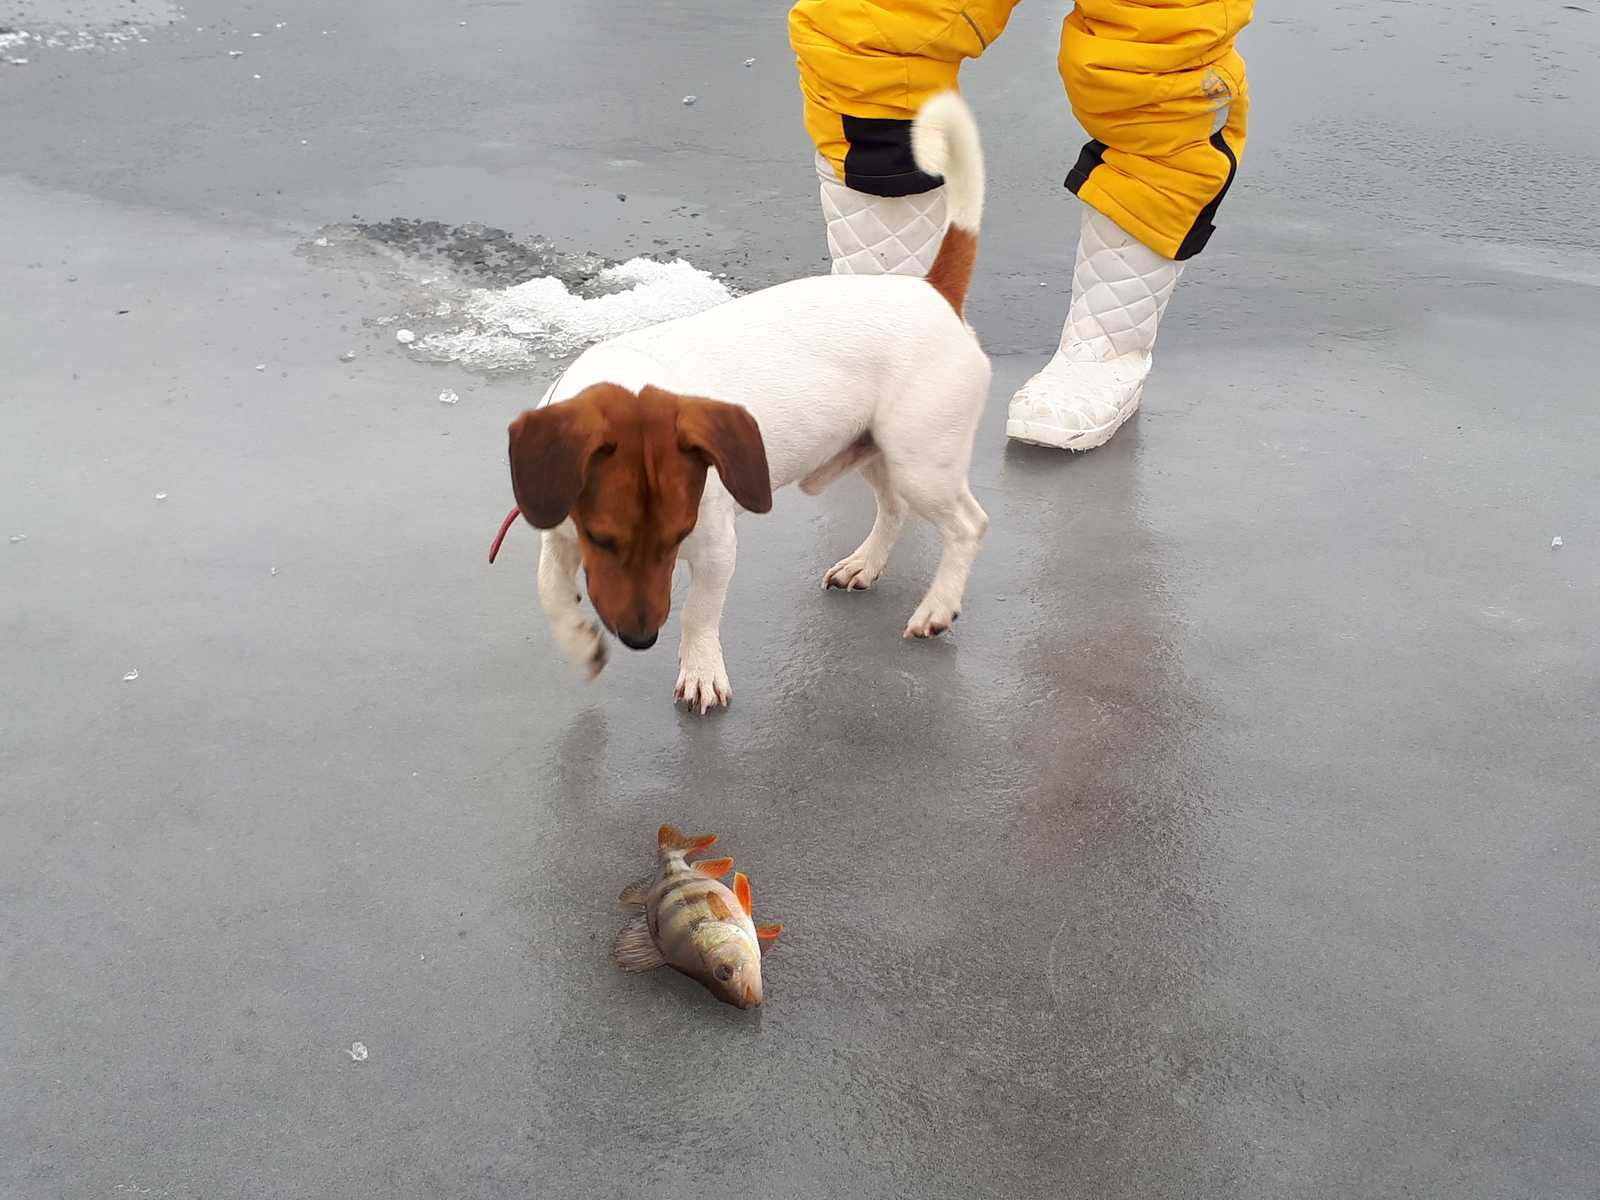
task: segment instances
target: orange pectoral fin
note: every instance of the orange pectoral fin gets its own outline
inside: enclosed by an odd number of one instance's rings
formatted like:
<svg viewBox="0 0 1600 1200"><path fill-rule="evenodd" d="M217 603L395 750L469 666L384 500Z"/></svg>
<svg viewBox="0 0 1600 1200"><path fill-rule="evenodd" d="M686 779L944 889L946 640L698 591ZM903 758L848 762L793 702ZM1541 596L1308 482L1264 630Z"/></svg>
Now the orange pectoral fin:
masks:
<svg viewBox="0 0 1600 1200"><path fill-rule="evenodd" d="M742 873L736 873L734 890L737 898L746 915L752 915L752 897L751 888L747 877Z"/></svg>
<svg viewBox="0 0 1600 1200"><path fill-rule="evenodd" d="M693 869L712 879L719 879L726 874L732 868L734 861L731 857L720 859L703 861L691 864Z"/></svg>
<svg viewBox="0 0 1600 1200"><path fill-rule="evenodd" d="M768 924L755 927L755 932L763 953L767 950L783 930L782 924Z"/></svg>
<svg viewBox="0 0 1600 1200"><path fill-rule="evenodd" d="M733 916L732 911L720 893L714 891L707 893L705 899L708 909L716 920L728 920Z"/></svg>

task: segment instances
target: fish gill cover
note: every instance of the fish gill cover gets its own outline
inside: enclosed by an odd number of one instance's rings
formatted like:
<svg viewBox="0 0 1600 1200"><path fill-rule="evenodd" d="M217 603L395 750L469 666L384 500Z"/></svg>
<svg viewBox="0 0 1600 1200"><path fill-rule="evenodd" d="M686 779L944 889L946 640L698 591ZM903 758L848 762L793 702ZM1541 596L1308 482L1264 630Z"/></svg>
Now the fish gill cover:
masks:
<svg viewBox="0 0 1600 1200"><path fill-rule="evenodd" d="M381 327L401 327L415 335L405 341L413 355L428 361L451 361L478 371L527 370L544 360L565 358L598 341L663 321L700 312L734 298L728 285L686 261L637 257L622 263L590 253L561 252L544 237L523 238L479 223L453 227L441 222L396 218L382 223L324 226L299 251L318 264L355 269L373 276L401 298L402 312L368 322Z"/></svg>

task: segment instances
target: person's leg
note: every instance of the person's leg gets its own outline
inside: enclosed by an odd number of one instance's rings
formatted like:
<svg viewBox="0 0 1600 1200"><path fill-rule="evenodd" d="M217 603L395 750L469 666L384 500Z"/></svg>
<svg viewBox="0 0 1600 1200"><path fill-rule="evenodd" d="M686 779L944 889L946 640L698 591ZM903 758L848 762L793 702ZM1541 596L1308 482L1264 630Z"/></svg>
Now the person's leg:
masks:
<svg viewBox="0 0 1600 1200"><path fill-rule="evenodd" d="M1149 370L1158 324L1186 260L1202 249L1212 233L1214 216L1231 182L1244 145L1247 107L1244 67L1232 39L1250 18L1250 0L1204 0L1158 8L1114 0L1080 0L1063 27L1060 68L1075 115L1091 137L1065 183L1085 204L1074 273L1072 301L1058 350L1046 368L1023 385L1011 403L1007 431L1016 440L1080 450L1102 445L1137 408Z"/></svg>
<svg viewBox="0 0 1600 1200"><path fill-rule="evenodd" d="M817 147L817 167L834 273L925 274L938 250L946 218L942 181L919 170L911 156L910 120L930 96L956 86L961 60L978 56L1003 29L1015 0L975 0L962 11L935 0L886 0L882 5L859 0L799 0L789 15L790 40L798 59L806 127Z"/></svg>

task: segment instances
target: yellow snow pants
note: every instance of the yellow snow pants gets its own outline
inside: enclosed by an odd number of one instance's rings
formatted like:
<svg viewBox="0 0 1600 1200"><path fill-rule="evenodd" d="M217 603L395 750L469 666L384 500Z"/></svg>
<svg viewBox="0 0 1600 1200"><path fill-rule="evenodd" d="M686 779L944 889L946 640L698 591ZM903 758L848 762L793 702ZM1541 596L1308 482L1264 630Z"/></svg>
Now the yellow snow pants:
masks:
<svg viewBox="0 0 1600 1200"><path fill-rule="evenodd" d="M1091 138L1066 179L1066 187L1146 245L1169 258L1186 259L1202 250L1213 229L1213 217L1234 176L1245 141L1248 102L1244 62L1234 48L1235 35L1250 21L1253 0L1079 0L1063 24L1058 64L1074 115ZM1017 0L798 0L789 15L790 40L798 58L805 124L819 150L847 186L872 195L900 196L929 190L940 182L917 169L909 151L909 120L930 95L956 86L961 60L978 57L1002 32Z"/></svg>

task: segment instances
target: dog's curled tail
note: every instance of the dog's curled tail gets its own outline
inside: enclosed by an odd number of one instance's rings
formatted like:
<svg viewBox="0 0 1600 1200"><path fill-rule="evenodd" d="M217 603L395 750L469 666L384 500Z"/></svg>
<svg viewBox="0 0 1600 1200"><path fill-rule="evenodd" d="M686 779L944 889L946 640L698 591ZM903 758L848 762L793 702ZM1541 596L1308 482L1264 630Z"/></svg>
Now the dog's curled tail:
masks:
<svg viewBox="0 0 1600 1200"><path fill-rule="evenodd" d="M980 140L972 112L954 90L933 95L916 114L911 130L912 154L920 170L945 177L948 223L943 242L926 279L961 315L974 266L984 199L985 173Z"/></svg>

